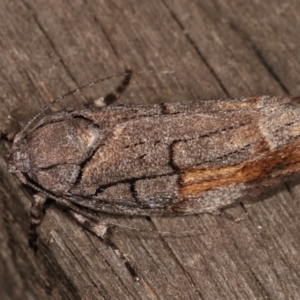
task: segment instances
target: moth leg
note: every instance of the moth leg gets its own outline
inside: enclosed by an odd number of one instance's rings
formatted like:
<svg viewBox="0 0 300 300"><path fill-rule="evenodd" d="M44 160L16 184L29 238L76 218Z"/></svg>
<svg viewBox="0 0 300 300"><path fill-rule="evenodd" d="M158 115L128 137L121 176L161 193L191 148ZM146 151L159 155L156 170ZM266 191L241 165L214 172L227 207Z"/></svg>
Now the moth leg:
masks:
<svg viewBox="0 0 300 300"><path fill-rule="evenodd" d="M71 210L69 210L69 212L74 218L79 223L93 233L109 246L115 254L124 264L128 271L135 281L139 281L139 277L138 277L137 273L131 264L127 259L124 254L120 251L116 244L109 238L110 233L109 231L114 227L108 227L107 224L102 223L96 220L89 218L86 217L78 213Z"/></svg>
<svg viewBox="0 0 300 300"><path fill-rule="evenodd" d="M42 194L43 193L39 193L35 195L34 194L33 199L34 199L30 209L30 220L29 241L29 245L36 253L37 251L37 243L36 245L37 237L36 228L40 225L43 219L44 215L43 211L44 205L47 199L46 195Z"/></svg>
<svg viewBox="0 0 300 300"><path fill-rule="evenodd" d="M132 75L133 72L132 71L130 68L126 68L125 70L126 74L122 82L115 90L115 91L108 94L104 97L98 98L100 99L95 100L95 105L98 107L108 106L109 105L116 101L126 89L130 82Z"/></svg>
<svg viewBox="0 0 300 300"><path fill-rule="evenodd" d="M228 213L223 209L218 209L214 210L207 213L214 215L219 216L226 219L227 220L232 221L238 223L243 220L245 219L242 217L235 217L232 215Z"/></svg>

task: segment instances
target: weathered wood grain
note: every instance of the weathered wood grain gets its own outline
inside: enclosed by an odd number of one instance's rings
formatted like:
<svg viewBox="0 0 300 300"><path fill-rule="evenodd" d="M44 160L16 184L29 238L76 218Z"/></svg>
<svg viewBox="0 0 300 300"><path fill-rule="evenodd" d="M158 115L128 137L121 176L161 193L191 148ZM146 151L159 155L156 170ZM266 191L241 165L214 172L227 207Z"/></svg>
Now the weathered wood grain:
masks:
<svg viewBox="0 0 300 300"><path fill-rule="evenodd" d="M177 70L175 75L136 75L132 84L118 103L147 103L253 95L300 95L299 33L300 29L299 4L296 0L278 1L205 1L195 0L175 1L163 0L146 1L128 0L102 1L98 0L74 1L0 1L0 131L2 135L0 165L0 287L1 299L299 299L300 271L300 232L299 178L295 177L263 196L225 211L245 220L235 223L218 216L202 215L167 218L127 218L107 216L111 221L143 230L117 229L113 231L112 239L135 266L141 278L141 282L135 283L120 261L107 246L81 227L64 212L51 205L40 228L39 252L36 257L27 244L29 220L28 215L32 191L22 186L18 180L6 172L5 154L11 145L7 138L9 134L18 130L45 104L55 97L96 78L121 72L126 65L134 69ZM119 82L113 80L65 100L57 109L82 105L105 94Z"/></svg>

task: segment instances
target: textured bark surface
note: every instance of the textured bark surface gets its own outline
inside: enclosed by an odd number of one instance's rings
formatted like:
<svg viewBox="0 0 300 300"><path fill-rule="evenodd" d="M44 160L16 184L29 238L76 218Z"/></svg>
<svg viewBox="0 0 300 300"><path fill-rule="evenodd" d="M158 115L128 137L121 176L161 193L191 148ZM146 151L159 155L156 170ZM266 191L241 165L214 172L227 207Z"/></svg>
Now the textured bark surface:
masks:
<svg viewBox="0 0 300 300"><path fill-rule="evenodd" d="M135 283L124 265L105 244L81 227L63 211L51 204L39 230L39 250L36 257L27 244L29 220L28 214L33 191L25 187L14 177L7 173L5 153L12 147L7 138L19 130L44 104L70 90L100 77L122 72L127 65L134 69L177 70L173 75L146 74L134 76L131 84L118 103L144 104L197 99L213 99L267 94L273 96L300 95L300 64L298 59L300 20L298 13L300 5L296 0L248 2L244 1L167 1L38 1L25 0L20 2L4 0L0 4L0 98L0 131L3 138L0 142L0 277L1 299L257 299L298 299L300 295L299 222L300 217L299 192L299 176L295 176L264 195L225 211L244 220L236 223L219 216L208 215L144 218L130 218L103 215L104 219L130 227L112 231L112 239L133 264L142 280ZM112 80L76 95L57 105L54 109L81 106L104 95L115 87L120 80Z"/></svg>

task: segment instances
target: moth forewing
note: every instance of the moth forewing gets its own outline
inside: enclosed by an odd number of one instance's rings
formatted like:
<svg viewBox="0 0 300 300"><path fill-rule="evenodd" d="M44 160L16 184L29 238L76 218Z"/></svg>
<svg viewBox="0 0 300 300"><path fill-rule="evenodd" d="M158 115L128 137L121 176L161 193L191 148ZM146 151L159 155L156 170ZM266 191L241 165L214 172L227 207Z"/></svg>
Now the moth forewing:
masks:
<svg viewBox="0 0 300 300"><path fill-rule="evenodd" d="M89 215L84 208L115 214L136 215L167 215L179 213L190 214L214 211L241 200L246 196L260 193L264 188L275 184L284 177L299 171L300 161L300 110L298 98L283 98L262 96L258 97L213 100L145 105L105 107L61 112L45 117L26 136L23 130L15 139L9 158L9 171L16 174L22 182L29 185L38 191L31 212L32 233L40 222L41 216L40 212L47 196L68 208L75 219L101 238L105 238L107 226ZM103 102L112 103L129 83L131 72L128 73L120 87ZM128 263L116 247L111 245L118 256Z"/></svg>
<svg viewBox="0 0 300 300"><path fill-rule="evenodd" d="M30 133L21 143L19 151L14 147L12 166L19 166L19 170L32 182L50 194L93 209L113 213L127 213L140 215L177 213L197 213L220 208L236 201L258 189L260 184L274 184L275 179L296 172L299 161L299 103L291 98L274 98L263 96L261 97L190 102L187 110L186 104L175 103L154 105L108 107L64 112L64 117L60 118L55 114ZM19 164L26 156L26 166Z"/></svg>

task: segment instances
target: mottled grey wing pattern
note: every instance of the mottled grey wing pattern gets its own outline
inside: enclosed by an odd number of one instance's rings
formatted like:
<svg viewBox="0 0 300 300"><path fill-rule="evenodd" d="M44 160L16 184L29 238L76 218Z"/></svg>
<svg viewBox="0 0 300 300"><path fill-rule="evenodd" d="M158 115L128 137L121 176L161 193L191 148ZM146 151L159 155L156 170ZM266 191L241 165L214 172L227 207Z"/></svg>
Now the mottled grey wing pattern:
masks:
<svg viewBox="0 0 300 300"><path fill-rule="evenodd" d="M226 206L248 194L260 191L262 181L265 185L273 184L281 175L287 175L296 171L295 164L298 160L299 107L298 99L263 97L200 101L154 105L108 107L65 112L46 117L28 136L23 149L28 155L28 176L41 187L50 193L81 205L106 212L147 215L152 214L167 214L176 212L189 213L203 212Z"/></svg>

